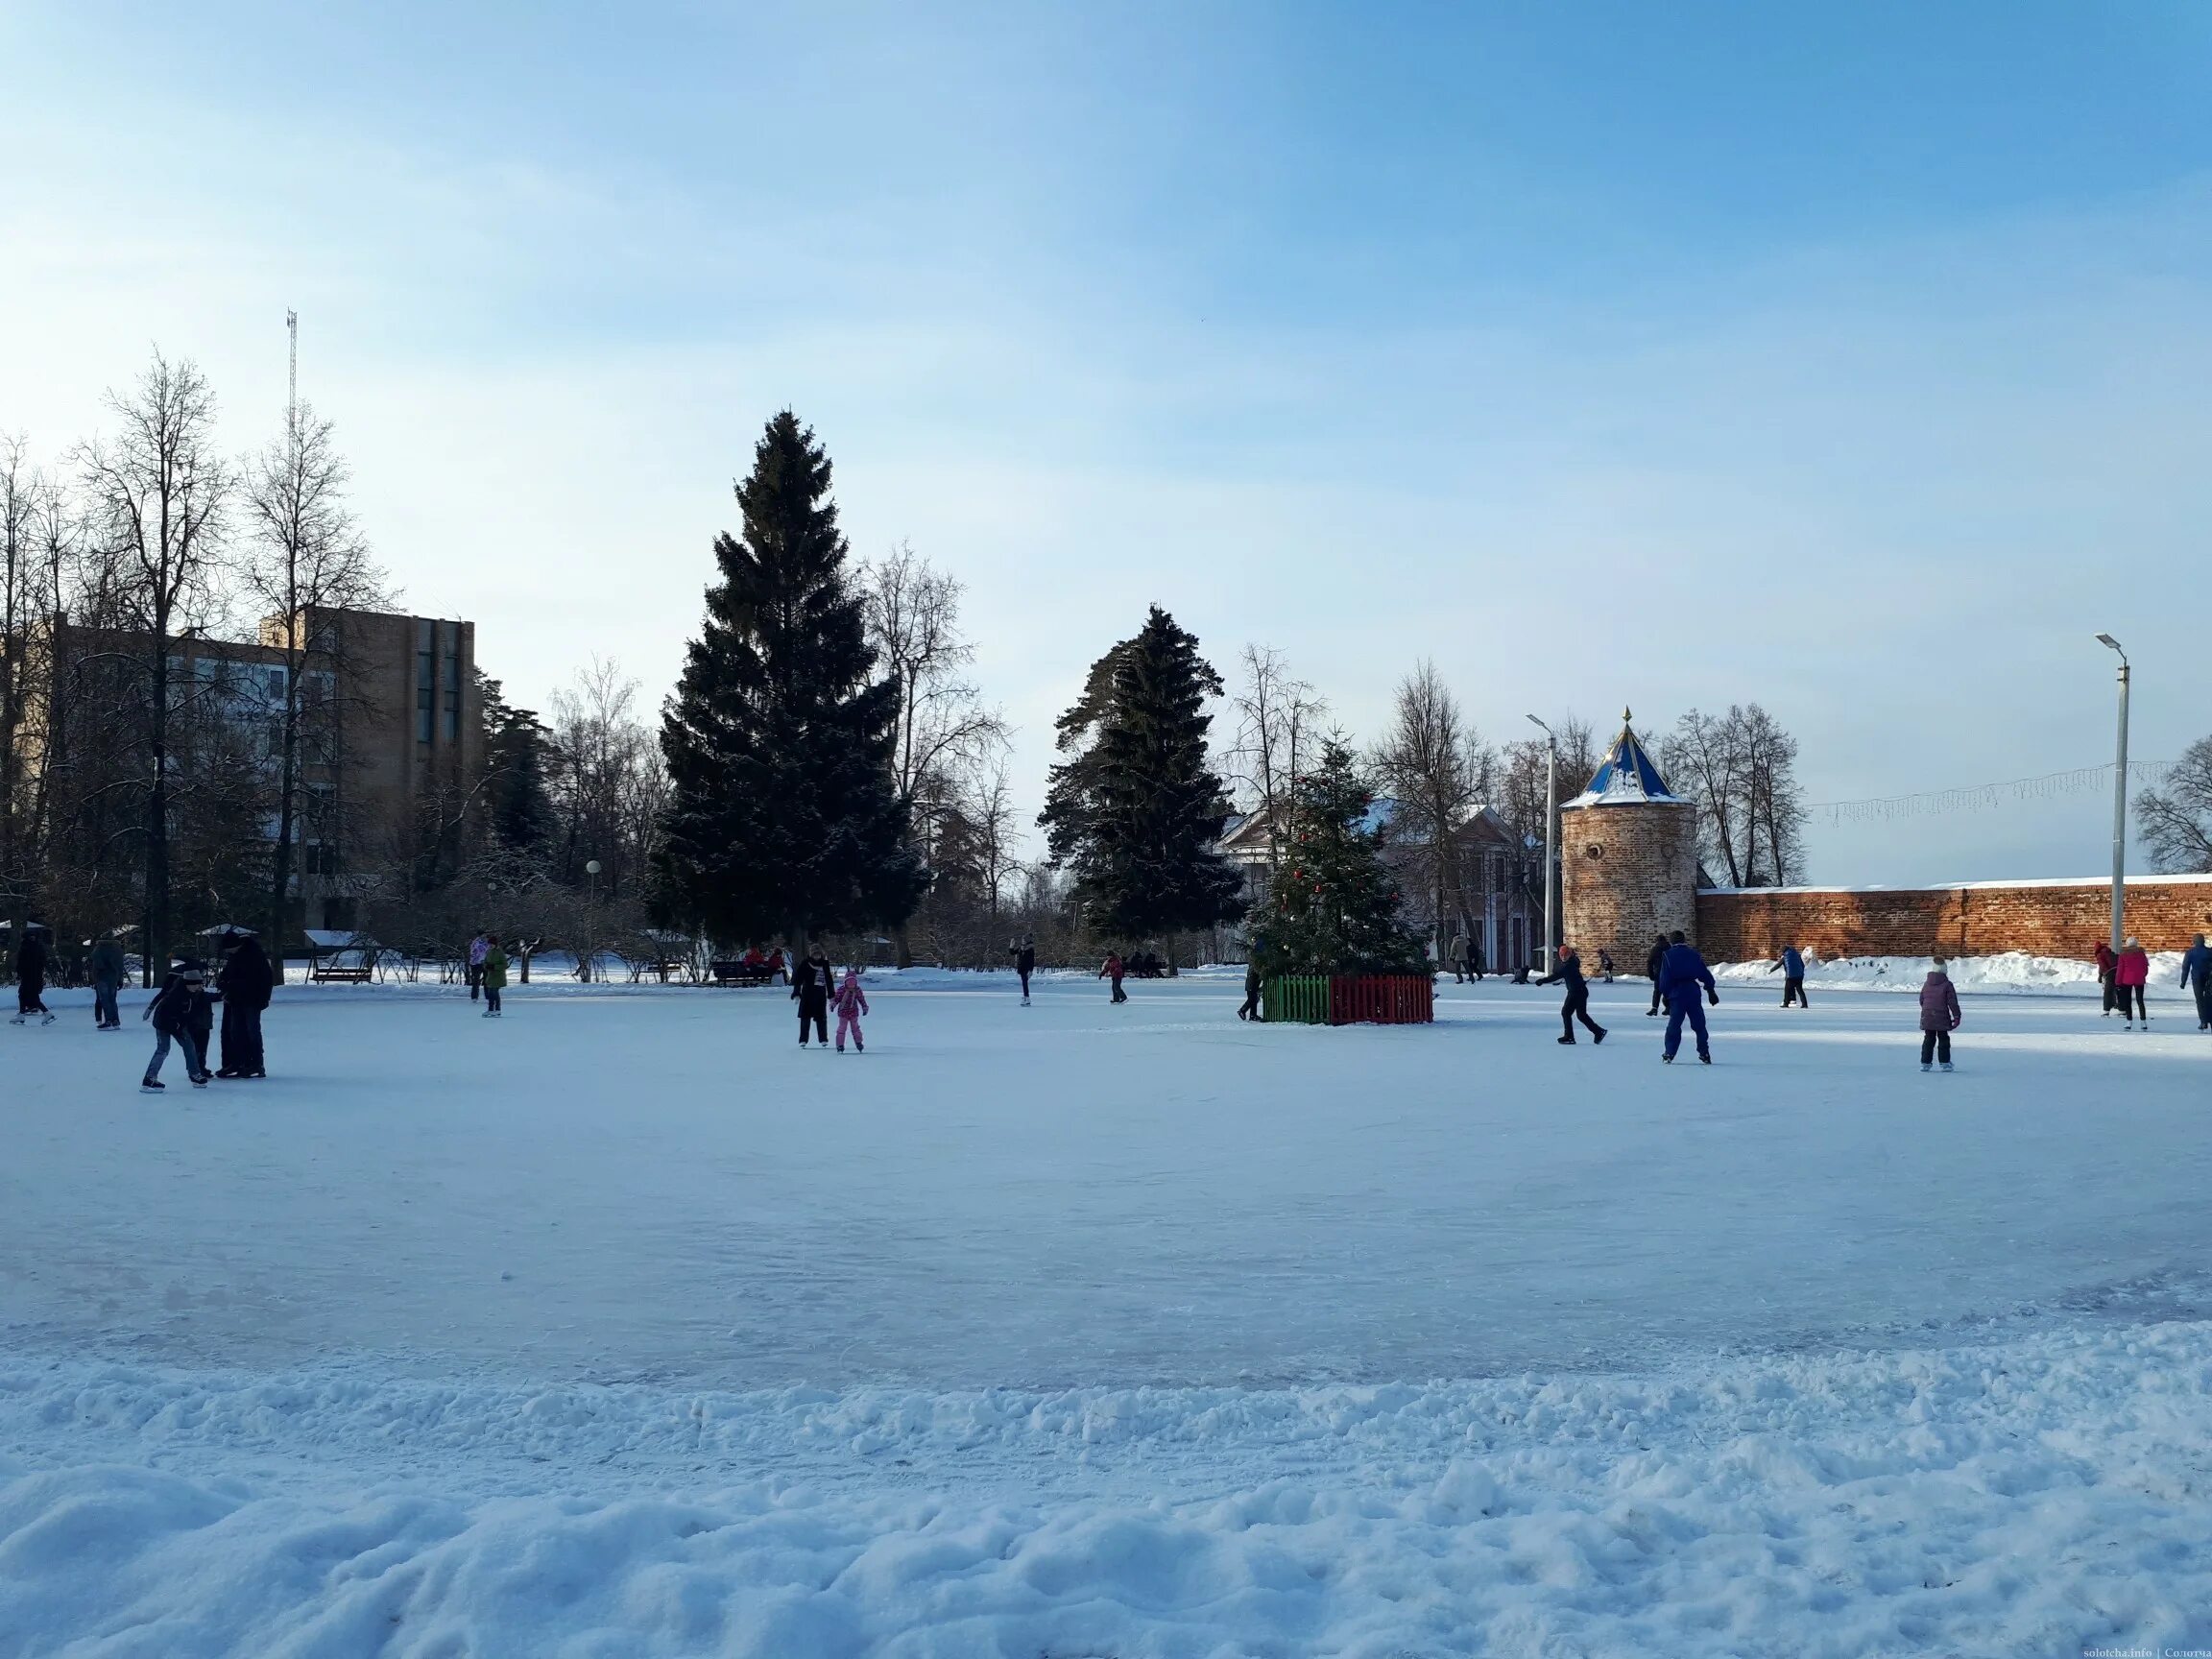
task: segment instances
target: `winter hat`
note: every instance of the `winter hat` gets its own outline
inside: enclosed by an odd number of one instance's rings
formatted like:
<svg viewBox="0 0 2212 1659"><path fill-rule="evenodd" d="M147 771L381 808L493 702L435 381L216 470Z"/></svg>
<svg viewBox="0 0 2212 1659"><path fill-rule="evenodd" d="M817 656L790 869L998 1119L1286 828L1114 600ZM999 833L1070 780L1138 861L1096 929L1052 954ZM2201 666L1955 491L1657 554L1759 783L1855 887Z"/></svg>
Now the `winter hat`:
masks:
<svg viewBox="0 0 2212 1659"><path fill-rule="evenodd" d="M1932 959L1931 974L1940 974L1945 972L1947 964L1947 959L1938 955Z"/></svg>
<svg viewBox="0 0 2212 1659"><path fill-rule="evenodd" d="M2136 937L2130 936L2126 939L2124 948L2132 949L2139 948L2139 941Z"/></svg>

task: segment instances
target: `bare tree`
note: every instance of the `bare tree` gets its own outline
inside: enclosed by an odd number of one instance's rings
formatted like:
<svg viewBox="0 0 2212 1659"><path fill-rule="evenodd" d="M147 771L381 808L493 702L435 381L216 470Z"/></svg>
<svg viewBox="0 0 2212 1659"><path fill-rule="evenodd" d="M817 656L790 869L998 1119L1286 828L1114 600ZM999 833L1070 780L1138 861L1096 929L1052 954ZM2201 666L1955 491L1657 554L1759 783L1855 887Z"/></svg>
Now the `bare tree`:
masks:
<svg viewBox="0 0 2212 1659"><path fill-rule="evenodd" d="M306 695L311 660L335 679L342 674L343 631L317 630L319 613L379 609L394 600L347 503L349 469L335 446L331 423L296 405L287 415L285 432L246 467L244 496L251 535L236 569L246 595L265 618L261 642L281 652L282 682L275 713L275 799L276 829L266 914L272 967L281 976L301 803L303 744L308 721L330 714L329 700Z"/></svg>
<svg viewBox="0 0 2212 1659"><path fill-rule="evenodd" d="M902 543L879 562L862 566L860 580L869 640L880 666L898 686L899 704L893 757L893 783L926 857L950 803L958 797L958 779L1006 751L1010 733L1001 714L982 705L978 688L963 675L974 657L974 647L961 629L959 613L963 585ZM912 965L911 931L903 921L896 928L895 944L901 967Z"/></svg>
<svg viewBox="0 0 2212 1659"><path fill-rule="evenodd" d="M2193 742L2168 776L2162 788L2145 789L2134 800L2140 838L2157 869L2170 873L2212 873L2212 735Z"/></svg>
<svg viewBox="0 0 2212 1659"><path fill-rule="evenodd" d="M1802 878L1803 794L1794 775L1797 744L1759 705L1733 706L1718 717L1693 709L1681 716L1663 747L1661 761L1671 784L1698 806L1699 854L1716 871L1724 870L1730 887L1781 885Z"/></svg>
<svg viewBox="0 0 2212 1659"><path fill-rule="evenodd" d="M132 395L109 393L106 403L120 424L113 441L94 441L81 450L84 486L100 530L123 555L125 614L141 643L150 780L144 812L143 933L147 982L169 950L171 914L170 865L172 644L179 630L199 620L223 543L232 482L229 469L213 445L215 399L203 374L188 358L173 363L156 350Z"/></svg>
<svg viewBox="0 0 2212 1659"><path fill-rule="evenodd" d="M34 876L29 857L29 815L22 786L20 739L33 681L28 657L40 606L36 590L40 565L36 554L36 490L24 437L0 435L0 895L4 895L12 947L19 947L26 935ZM12 973L12 960L0 965L0 974Z"/></svg>
<svg viewBox="0 0 2212 1659"><path fill-rule="evenodd" d="M1431 661L1424 661L1397 686L1392 726L1373 755L1376 777L1396 804L1396 848L1417 872L1429 901L1430 922L1441 956L1454 916L1465 910L1460 892L1460 833L1469 813L1481 802L1490 763L1477 733L1465 720L1453 694Z"/></svg>
<svg viewBox="0 0 2212 1659"><path fill-rule="evenodd" d="M1266 851L1270 881L1279 873L1295 781L1305 760L1319 753L1321 725L1328 708L1310 683L1293 676L1283 654L1271 646L1247 644L1241 655L1242 680L1231 702L1238 722L1223 769L1245 810L1261 814L1267 833Z"/></svg>

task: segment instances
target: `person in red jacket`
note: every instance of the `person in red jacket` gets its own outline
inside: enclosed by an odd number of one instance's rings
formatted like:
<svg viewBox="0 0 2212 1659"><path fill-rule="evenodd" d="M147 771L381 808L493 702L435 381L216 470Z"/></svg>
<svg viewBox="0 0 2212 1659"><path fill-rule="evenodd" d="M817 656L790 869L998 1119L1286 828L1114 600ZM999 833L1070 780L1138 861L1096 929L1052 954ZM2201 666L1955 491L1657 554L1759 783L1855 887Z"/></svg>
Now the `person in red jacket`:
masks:
<svg viewBox="0 0 2212 1659"><path fill-rule="evenodd" d="M1952 1071L1951 1035L1962 1019L1954 984L1947 975L1945 959L1936 957L1919 993L1921 1042L1921 1070L1930 1070L1932 1062L1939 1062L1944 1072Z"/></svg>
<svg viewBox="0 0 2212 1659"><path fill-rule="evenodd" d="M1119 952L1110 952L1097 976L1110 979L1111 985L1110 1002L1118 1004L1129 1000L1123 989L1125 967Z"/></svg>
<svg viewBox="0 0 2212 1659"><path fill-rule="evenodd" d="M2114 996L2130 1031L2138 1019L2147 1029L2148 1022L2145 990L2149 975L2149 955L2136 938L2128 938L2117 959L2114 971Z"/></svg>
<svg viewBox="0 0 2212 1659"><path fill-rule="evenodd" d="M2107 1017L2113 1009L2115 998L2115 972L2117 957L2107 942L2100 940L2094 953L2103 999L2103 1015Z"/></svg>

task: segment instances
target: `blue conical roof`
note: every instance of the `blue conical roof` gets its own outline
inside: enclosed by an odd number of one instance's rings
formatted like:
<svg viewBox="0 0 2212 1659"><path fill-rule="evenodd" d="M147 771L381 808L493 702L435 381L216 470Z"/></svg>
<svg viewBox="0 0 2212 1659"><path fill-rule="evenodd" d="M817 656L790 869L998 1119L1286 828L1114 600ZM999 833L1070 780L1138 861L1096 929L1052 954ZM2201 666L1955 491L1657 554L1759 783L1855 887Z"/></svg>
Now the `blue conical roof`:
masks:
<svg viewBox="0 0 2212 1659"><path fill-rule="evenodd" d="M1564 805L1572 806L1628 805L1647 803L1680 804L1681 798L1672 793L1631 727L1632 712L1623 710L1623 728L1583 793Z"/></svg>

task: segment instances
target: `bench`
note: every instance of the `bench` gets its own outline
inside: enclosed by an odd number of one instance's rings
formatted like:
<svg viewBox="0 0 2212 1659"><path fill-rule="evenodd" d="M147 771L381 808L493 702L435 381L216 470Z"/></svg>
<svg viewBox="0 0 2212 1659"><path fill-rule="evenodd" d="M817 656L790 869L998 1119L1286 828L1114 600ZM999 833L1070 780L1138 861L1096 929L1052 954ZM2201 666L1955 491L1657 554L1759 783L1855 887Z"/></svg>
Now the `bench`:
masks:
<svg viewBox="0 0 2212 1659"><path fill-rule="evenodd" d="M710 964L709 970L716 986L766 986L772 983L779 970L766 963L758 964L733 960L716 960Z"/></svg>
<svg viewBox="0 0 2212 1659"><path fill-rule="evenodd" d="M312 982L368 983L373 977L374 971L371 966L341 966L318 964L311 967L309 976Z"/></svg>

